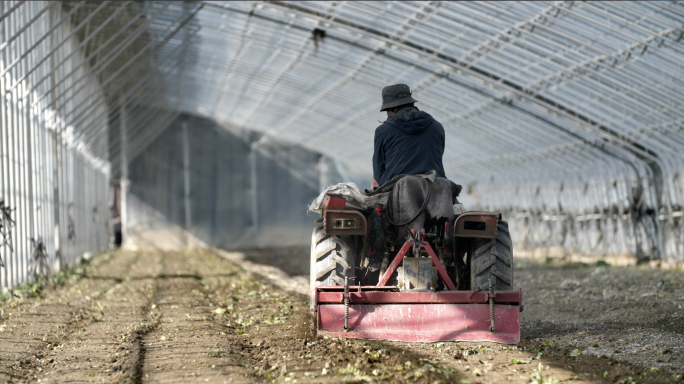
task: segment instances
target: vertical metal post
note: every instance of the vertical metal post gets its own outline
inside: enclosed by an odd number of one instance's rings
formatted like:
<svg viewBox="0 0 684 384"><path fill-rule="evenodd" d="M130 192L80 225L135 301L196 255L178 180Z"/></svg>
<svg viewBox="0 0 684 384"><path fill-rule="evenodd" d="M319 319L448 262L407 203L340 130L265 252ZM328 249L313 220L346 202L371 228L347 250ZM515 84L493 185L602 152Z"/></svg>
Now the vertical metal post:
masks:
<svg viewBox="0 0 684 384"><path fill-rule="evenodd" d="M319 175L319 192L324 191L328 183L329 183L328 178L329 173L328 164L325 156L320 156L317 166L318 171Z"/></svg>
<svg viewBox="0 0 684 384"><path fill-rule="evenodd" d="M33 162L35 137L32 133L33 125L31 122L31 113L30 109L31 101L31 93L25 93L23 96L23 114L25 137L25 167L27 198L27 230L29 237L36 238L43 235L36 233L35 222L35 202L36 194L34 190L34 166ZM25 33L23 38L24 50L30 45L29 40L29 34ZM31 54L24 59L23 71L25 75L28 71L29 58ZM20 72L22 67L17 66ZM25 82L30 81L27 78Z"/></svg>
<svg viewBox="0 0 684 384"><path fill-rule="evenodd" d="M128 143L126 120L126 114L125 101L123 96L121 96L119 101L120 141L120 159L121 163L120 168L120 216L121 224L122 248L126 242L128 234L127 229L127 196L129 188L128 169L128 155L127 151Z"/></svg>
<svg viewBox="0 0 684 384"><path fill-rule="evenodd" d="M183 158L184 187L184 201L185 223L185 227L186 231L189 231L191 226L191 203L190 196L191 198L190 181L190 151L188 129L186 120L182 120L182 136Z"/></svg>
<svg viewBox="0 0 684 384"><path fill-rule="evenodd" d="M259 238L257 235L259 227L258 210L258 188L257 151L258 147L265 143L268 140L269 136L264 135L258 140L251 143L249 156L250 166L250 180L251 188L250 192L251 196L252 225L252 229L255 242L259 242Z"/></svg>
<svg viewBox="0 0 684 384"><path fill-rule="evenodd" d="M5 111L5 100L0 100L0 125L3 129L0 132L0 197L6 200L9 193L9 185L5 178L7 172L5 168L9 162L9 157L5 146L8 127L5 123L6 112ZM7 246L0 246L0 255L3 259L5 264L5 268L0 268L0 288L8 288L10 285L8 280L10 276L8 272L9 266L9 254ZM0 22L0 42L5 42L5 19ZM0 78L0 92L5 93L5 83L4 79ZM0 1L0 13L4 14L5 10L5 3ZM0 59L4 59L3 54Z"/></svg>
<svg viewBox="0 0 684 384"><path fill-rule="evenodd" d="M61 214L60 209L59 172L59 138L57 122L56 91L56 87L52 89L51 106L53 114L52 119L53 147L53 184L54 218L54 239L55 259L59 269L62 270L64 266L61 249L61 235L60 218ZM50 26L52 26L55 15L52 7L49 12L50 16ZM51 80L51 85L54 85L56 81L55 76L55 70L50 72ZM51 48L54 49L55 43L55 35L53 31L50 38L51 44ZM50 57L52 68L54 68L55 62L55 56L58 52L54 52Z"/></svg>
<svg viewBox="0 0 684 384"><path fill-rule="evenodd" d="M250 162L250 184L251 188L250 192L251 196L252 225L252 229L254 234L254 239L258 239L256 235L258 231L258 206L257 201L258 197L257 188L257 155L256 151L260 141L256 141L258 142L253 142L250 146L249 160Z"/></svg>
<svg viewBox="0 0 684 384"><path fill-rule="evenodd" d="M59 141L57 128L55 123L52 130L53 138L53 160L52 164L53 168L53 189L54 227L54 240L55 258L58 265L57 267L61 270L63 267L61 247L61 232L60 221L61 223L59 180Z"/></svg>

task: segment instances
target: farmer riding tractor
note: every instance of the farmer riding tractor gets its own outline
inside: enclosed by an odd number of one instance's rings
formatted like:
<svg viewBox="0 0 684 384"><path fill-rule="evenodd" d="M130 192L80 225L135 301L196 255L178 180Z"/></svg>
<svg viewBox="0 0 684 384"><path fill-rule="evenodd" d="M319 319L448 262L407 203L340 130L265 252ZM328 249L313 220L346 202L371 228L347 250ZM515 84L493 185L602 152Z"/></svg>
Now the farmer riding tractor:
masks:
<svg viewBox="0 0 684 384"><path fill-rule="evenodd" d="M512 245L507 222L502 220L501 214L492 212L466 212L456 199L462 187L431 172L423 175L401 176L386 183L380 188L363 195L353 183L343 183L329 188L316 199L310 209L322 215L315 223L311 247L311 308L316 318L318 333L332 336L410 341L470 340L518 343L520 338L521 290L514 290Z"/></svg>

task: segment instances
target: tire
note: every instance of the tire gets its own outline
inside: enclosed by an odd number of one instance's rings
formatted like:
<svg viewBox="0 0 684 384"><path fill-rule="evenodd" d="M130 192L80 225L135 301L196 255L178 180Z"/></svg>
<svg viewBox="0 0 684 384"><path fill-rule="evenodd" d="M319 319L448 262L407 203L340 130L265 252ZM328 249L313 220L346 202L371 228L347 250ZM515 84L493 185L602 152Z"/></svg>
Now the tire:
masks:
<svg viewBox="0 0 684 384"><path fill-rule="evenodd" d="M471 289L474 290L478 288L482 291L487 291L489 288L489 280L493 279L494 290L513 290L514 285L513 274L513 259L512 244L507 221L498 220L496 239L480 239L475 242L473 258L471 264Z"/></svg>
<svg viewBox="0 0 684 384"><path fill-rule="evenodd" d="M349 285L355 284L355 257L353 249L349 244L348 240L341 236L329 235L325 234L323 218L316 219L311 242L310 271L311 305L313 310L315 290L316 286L326 286L339 285L343 286L345 281L345 276L349 278Z"/></svg>

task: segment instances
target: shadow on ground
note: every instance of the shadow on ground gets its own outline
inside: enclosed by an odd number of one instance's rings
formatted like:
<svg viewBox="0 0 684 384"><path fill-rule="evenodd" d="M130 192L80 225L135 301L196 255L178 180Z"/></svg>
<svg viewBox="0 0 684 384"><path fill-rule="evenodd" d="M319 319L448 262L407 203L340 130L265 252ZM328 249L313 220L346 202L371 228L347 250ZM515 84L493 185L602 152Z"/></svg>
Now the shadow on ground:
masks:
<svg viewBox="0 0 684 384"><path fill-rule="evenodd" d="M246 260L260 264L273 266L278 268L290 276L303 276L308 278L309 274L309 264L310 248L307 246L294 246L290 247L257 249L242 249L238 251L243 253Z"/></svg>
<svg viewBox="0 0 684 384"><path fill-rule="evenodd" d="M647 266L613 267L606 265L518 260L516 264L516 286L522 288L525 307L522 317L522 348L534 358L540 353L541 360L527 360L530 364L516 364L507 370L513 375L541 373L538 369L539 363L566 369L565 380L594 380L614 382L680 382L684 373L684 286L684 272L655 269ZM308 247L294 247L280 250L266 249L244 251L247 259L260 264L277 266L292 276L307 276L309 266ZM430 356L433 350L423 351L415 345L404 345L404 349L410 349ZM510 366L510 358L502 361Z"/></svg>
<svg viewBox="0 0 684 384"><path fill-rule="evenodd" d="M523 288L526 308L522 321L523 341L518 345L454 342L422 343L316 338L306 296L272 283L272 276L304 282L308 266L308 248L290 248L282 250L247 250L242 266L208 250L117 252L96 257L82 274L74 274L59 285L21 292L0 302L0 382L62 382L66 381L109 382L283 382L340 383L344 382L493 383L669 383L681 381L682 357L682 273L641 267L613 268L602 266L518 263L515 284ZM288 274L271 274L274 264ZM256 272L244 267L256 265Z"/></svg>

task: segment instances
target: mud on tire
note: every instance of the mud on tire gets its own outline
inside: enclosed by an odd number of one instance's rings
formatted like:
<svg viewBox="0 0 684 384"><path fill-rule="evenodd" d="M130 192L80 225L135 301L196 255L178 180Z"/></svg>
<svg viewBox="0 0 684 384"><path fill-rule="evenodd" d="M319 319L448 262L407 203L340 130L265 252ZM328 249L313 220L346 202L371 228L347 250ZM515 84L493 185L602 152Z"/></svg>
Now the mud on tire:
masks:
<svg viewBox="0 0 684 384"><path fill-rule="evenodd" d="M355 271L354 256L354 251L349 241L346 237L330 235L325 234L323 218L316 219L311 242L311 254L310 258L311 262L310 270L311 304L313 307L315 288L317 286L344 285L345 276L349 277L349 285L354 284Z"/></svg>
<svg viewBox="0 0 684 384"><path fill-rule="evenodd" d="M474 252L471 264L471 289L479 289L485 291L489 289L489 281L493 278L494 289L499 290L513 290L513 261L512 244L507 221L498 220L496 239L483 239L476 241L474 248Z"/></svg>

